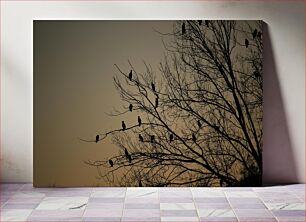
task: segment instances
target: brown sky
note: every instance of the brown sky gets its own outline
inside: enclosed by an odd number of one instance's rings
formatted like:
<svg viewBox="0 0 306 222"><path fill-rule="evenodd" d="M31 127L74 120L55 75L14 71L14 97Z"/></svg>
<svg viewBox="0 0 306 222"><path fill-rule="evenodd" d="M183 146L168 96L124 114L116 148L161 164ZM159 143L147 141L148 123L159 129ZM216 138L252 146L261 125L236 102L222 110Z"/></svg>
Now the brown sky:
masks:
<svg viewBox="0 0 306 222"><path fill-rule="evenodd" d="M110 112L113 106L119 108L123 105L113 84L113 77L117 72L113 63L117 64L124 70L129 71L128 60L130 60L138 71L144 70L143 60L152 65L153 70L158 71L157 67L165 52L160 34L156 33L153 28L165 33L171 31L173 22L169 21L34 21L34 185L39 186L89 186L104 185L96 179L97 173L96 169L84 164L84 160L94 160L107 158L119 152L118 148L112 145L111 141L107 140L97 144L81 142L78 138L93 139L98 132L103 132L110 129L120 128L122 117L110 117L104 112ZM127 124L137 121L137 113L132 113L124 117Z"/></svg>

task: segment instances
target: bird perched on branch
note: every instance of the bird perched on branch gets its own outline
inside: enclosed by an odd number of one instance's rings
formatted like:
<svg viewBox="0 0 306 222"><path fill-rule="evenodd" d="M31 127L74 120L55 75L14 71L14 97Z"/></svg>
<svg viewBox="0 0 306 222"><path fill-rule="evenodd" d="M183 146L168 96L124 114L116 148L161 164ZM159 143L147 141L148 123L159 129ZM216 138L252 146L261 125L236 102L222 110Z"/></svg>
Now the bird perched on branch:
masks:
<svg viewBox="0 0 306 222"><path fill-rule="evenodd" d="M253 33L252 34L254 40L257 36L257 32L258 33L257 29L254 29Z"/></svg>
<svg viewBox="0 0 306 222"><path fill-rule="evenodd" d="M96 139L95 142L97 143L99 140L99 135L96 135Z"/></svg>
<svg viewBox="0 0 306 222"><path fill-rule="evenodd" d="M245 47L248 48L249 44L249 43L248 39L245 39Z"/></svg>
<svg viewBox="0 0 306 222"><path fill-rule="evenodd" d="M131 103L129 106L129 110L131 113L133 109L133 105Z"/></svg>
<svg viewBox="0 0 306 222"><path fill-rule="evenodd" d="M158 97L156 97L155 102L155 108L159 107L158 106L158 104L159 100Z"/></svg>
<svg viewBox="0 0 306 222"><path fill-rule="evenodd" d="M153 83L151 83L151 85L153 92L156 92L155 84Z"/></svg>
<svg viewBox="0 0 306 222"><path fill-rule="evenodd" d="M196 142L196 137L194 133L192 133L192 139L195 144Z"/></svg>
<svg viewBox="0 0 306 222"><path fill-rule="evenodd" d="M201 121L199 119L197 122L199 128L203 127L202 126Z"/></svg>
<svg viewBox="0 0 306 222"><path fill-rule="evenodd" d="M256 78L259 78L260 76L260 75L259 71L255 70L257 71L253 71L255 72L253 73Z"/></svg>
<svg viewBox="0 0 306 222"><path fill-rule="evenodd" d="M184 35L186 33L186 29L184 21L182 24L182 34Z"/></svg>
<svg viewBox="0 0 306 222"><path fill-rule="evenodd" d="M127 149L125 147L125 156L127 160L129 157L129 153Z"/></svg>
<svg viewBox="0 0 306 222"><path fill-rule="evenodd" d="M132 79L132 70L130 70L129 75L128 77L131 82Z"/></svg>
<svg viewBox="0 0 306 222"><path fill-rule="evenodd" d="M170 134L169 138L170 142L172 142L174 137L173 138L173 134Z"/></svg>
<svg viewBox="0 0 306 222"><path fill-rule="evenodd" d="M262 33L259 31L257 34L257 36L260 40L262 36Z"/></svg>
<svg viewBox="0 0 306 222"><path fill-rule="evenodd" d="M139 139L142 143L144 140L141 134L139 134Z"/></svg>
<svg viewBox="0 0 306 222"><path fill-rule="evenodd" d="M126 126L123 120L122 123L122 130L125 131L126 130Z"/></svg>
<svg viewBox="0 0 306 222"><path fill-rule="evenodd" d="M110 158L109 163L112 168L113 166L113 162Z"/></svg>
<svg viewBox="0 0 306 222"><path fill-rule="evenodd" d="M142 122L140 116L138 116L138 124L140 128Z"/></svg>
<svg viewBox="0 0 306 222"><path fill-rule="evenodd" d="M150 140L151 138L151 143L154 143L155 141L155 136L153 135L152 134Z"/></svg>

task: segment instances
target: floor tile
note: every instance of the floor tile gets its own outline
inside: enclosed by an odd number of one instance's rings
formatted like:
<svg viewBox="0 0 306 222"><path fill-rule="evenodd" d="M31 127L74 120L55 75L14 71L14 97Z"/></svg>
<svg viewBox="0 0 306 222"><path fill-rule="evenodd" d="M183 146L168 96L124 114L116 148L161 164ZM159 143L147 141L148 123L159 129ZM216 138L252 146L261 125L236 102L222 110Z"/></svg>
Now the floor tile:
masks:
<svg viewBox="0 0 306 222"><path fill-rule="evenodd" d="M185 197L162 197L162 196L158 199L160 199L160 203L193 203L193 198L189 197L191 198Z"/></svg>
<svg viewBox="0 0 306 222"><path fill-rule="evenodd" d="M301 203L267 203L265 204L269 210L305 210L305 203L299 202Z"/></svg>
<svg viewBox="0 0 306 222"><path fill-rule="evenodd" d="M201 217L200 220L200 222L238 222L237 218L235 217Z"/></svg>
<svg viewBox="0 0 306 222"><path fill-rule="evenodd" d="M228 200L224 197L215 197L217 198L211 197L195 197L194 200L196 203L228 203Z"/></svg>
<svg viewBox="0 0 306 222"><path fill-rule="evenodd" d="M253 218L273 218L273 216L269 210L265 209L234 209L234 211L237 217L240 218L252 217Z"/></svg>
<svg viewBox="0 0 306 222"><path fill-rule="evenodd" d="M161 220L159 216L157 217L149 217L147 216L142 218L140 217L124 217L126 216L122 217L121 222L159 222Z"/></svg>
<svg viewBox="0 0 306 222"><path fill-rule="evenodd" d="M160 196L165 197L173 197L188 198L192 198L192 194L190 190L180 191L173 190L167 191L163 190L165 191L160 191L159 194Z"/></svg>
<svg viewBox="0 0 306 222"><path fill-rule="evenodd" d="M161 217L161 222L199 222L199 218L197 217Z"/></svg>
<svg viewBox="0 0 306 222"><path fill-rule="evenodd" d="M197 203L196 201L195 205L197 209L208 209L206 208L211 209L230 209L231 207L229 203L228 202L220 203Z"/></svg>
<svg viewBox="0 0 306 222"><path fill-rule="evenodd" d="M101 197L106 198L104 197L109 198L124 198L126 193L126 191L121 189L117 189L119 190L110 191L108 190L98 191L92 192L91 197Z"/></svg>
<svg viewBox="0 0 306 222"><path fill-rule="evenodd" d="M255 192L249 191L225 191L225 195L229 198L233 197L236 198L247 197L247 198L251 197L252 198L257 197L257 194Z"/></svg>
<svg viewBox="0 0 306 222"><path fill-rule="evenodd" d="M25 203L27 204L21 203L9 203L5 204L2 208L3 209L35 209L38 205L38 203Z"/></svg>
<svg viewBox="0 0 306 222"><path fill-rule="evenodd" d="M277 217L305 217L305 209L303 210L272 210L272 213Z"/></svg>
<svg viewBox="0 0 306 222"><path fill-rule="evenodd" d="M160 209L160 204L158 203L126 203L124 206L125 209Z"/></svg>
<svg viewBox="0 0 306 222"><path fill-rule="evenodd" d="M192 188L192 193L194 197L213 197L211 198L220 197L225 197L225 194L223 190L211 188Z"/></svg>
<svg viewBox="0 0 306 222"><path fill-rule="evenodd" d="M152 203L157 204L159 203L159 199L157 198L147 198L141 197L143 198L127 198L125 199L125 203L140 203L138 204L143 203L141 204Z"/></svg>
<svg viewBox="0 0 306 222"><path fill-rule="evenodd" d="M122 215L123 209L86 209L84 213L84 217L121 217Z"/></svg>
<svg viewBox="0 0 306 222"><path fill-rule="evenodd" d="M264 218L249 217L241 217L237 220L239 220L239 222L276 222L278 221L274 218L266 218L262 217Z"/></svg>
<svg viewBox="0 0 306 222"><path fill-rule="evenodd" d="M121 217L84 217L83 216L82 221L87 222L121 222Z"/></svg>
<svg viewBox="0 0 306 222"><path fill-rule="evenodd" d="M94 203L92 202L88 202L86 206L86 209L123 209L124 204L122 203L104 203L98 202Z"/></svg>
<svg viewBox="0 0 306 222"><path fill-rule="evenodd" d="M204 218L211 217L235 217L235 215L233 211L234 210L228 209L200 209L199 208L198 213L200 217L206 217Z"/></svg>
<svg viewBox="0 0 306 222"><path fill-rule="evenodd" d="M80 209L85 209L85 207L88 201L88 197L47 197L42 200L42 201L37 207L36 209L39 210L61 210Z"/></svg>
<svg viewBox="0 0 306 222"><path fill-rule="evenodd" d="M195 210L196 208L195 209L195 204L193 203L161 203L160 205L160 209L163 210Z"/></svg>
<svg viewBox="0 0 306 222"><path fill-rule="evenodd" d="M150 217L152 218L156 217L160 217L160 210L158 209L124 209L123 212L123 217L125 217L130 218L128 217L135 218L143 218Z"/></svg>
<svg viewBox="0 0 306 222"><path fill-rule="evenodd" d="M53 218L71 218L82 217L84 212L85 211L81 209L69 210L40 210L34 209L36 210L33 210L30 216L32 218Z"/></svg>
<svg viewBox="0 0 306 222"><path fill-rule="evenodd" d="M261 199L255 197L254 199L254 197L248 198L250 197L245 198L241 198L229 197L228 200L230 204L259 204L264 203L261 200Z"/></svg>
<svg viewBox="0 0 306 222"><path fill-rule="evenodd" d="M28 217L31 214L32 210L28 209L1 209L1 221L25 221Z"/></svg>
<svg viewBox="0 0 306 222"><path fill-rule="evenodd" d="M195 210L161 210L161 216L164 217L196 217L197 215L197 211Z"/></svg>
<svg viewBox="0 0 306 222"><path fill-rule="evenodd" d="M90 197L88 201L90 203L122 203L124 202L124 198L102 198Z"/></svg>
<svg viewBox="0 0 306 222"><path fill-rule="evenodd" d="M127 188L126 194L126 198L158 198L158 189L156 188Z"/></svg>

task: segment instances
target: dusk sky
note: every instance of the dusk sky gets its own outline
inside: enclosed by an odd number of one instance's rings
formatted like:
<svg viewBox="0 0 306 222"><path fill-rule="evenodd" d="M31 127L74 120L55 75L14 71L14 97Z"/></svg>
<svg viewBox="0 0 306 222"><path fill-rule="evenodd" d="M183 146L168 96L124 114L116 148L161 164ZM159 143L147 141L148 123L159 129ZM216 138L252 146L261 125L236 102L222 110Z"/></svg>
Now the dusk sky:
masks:
<svg viewBox="0 0 306 222"><path fill-rule="evenodd" d="M121 109L123 105L113 83L113 76L119 73L113 64L117 63L124 71L129 72L128 59L139 72L144 70L143 60L147 62L157 73L159 63L163 58L165 51L162 42L161 35L154 30L166 33L171 31L173 22L169 21L34 21L34 156L34 184L42 186L69 186L73 185L88 186L99 185L99 180L96 179L97 173L96 169L88 166L82 161L108 158L119 152L118 148L112 144L110 139L97 143L83 143L77 138L94 139L96 134L121 127L122 117L111 117L104 113L112 111L112 106ZM137 112L126 115L124 120L128 125L137 121Z"/></svg>

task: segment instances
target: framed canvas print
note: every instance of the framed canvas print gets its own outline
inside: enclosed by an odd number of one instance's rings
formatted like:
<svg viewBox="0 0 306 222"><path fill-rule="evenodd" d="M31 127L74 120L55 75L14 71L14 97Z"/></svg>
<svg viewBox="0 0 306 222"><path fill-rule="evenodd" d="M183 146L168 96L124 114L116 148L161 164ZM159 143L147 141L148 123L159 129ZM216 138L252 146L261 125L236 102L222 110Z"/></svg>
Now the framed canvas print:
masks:
<svg viewBox="0 0 306 222"><path fill-rule="evenodd" d="M220 186L260 186L262 182L263 106L263 73L262 56L263 48L262 21L250 20L227 20L119 21L35 20L34 25L34 187L99 186L138 186L142 187L189 186L213 187Z"/></svg>

